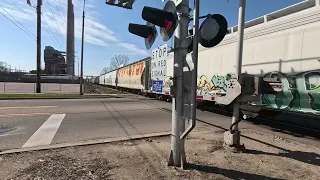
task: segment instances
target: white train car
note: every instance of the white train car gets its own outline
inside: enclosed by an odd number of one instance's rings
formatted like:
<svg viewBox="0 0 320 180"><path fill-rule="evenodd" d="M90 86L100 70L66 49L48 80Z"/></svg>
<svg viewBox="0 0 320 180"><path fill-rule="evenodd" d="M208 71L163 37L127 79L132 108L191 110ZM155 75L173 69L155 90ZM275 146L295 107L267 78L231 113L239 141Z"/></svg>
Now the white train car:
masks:
<svg viewBox="0 0 320 180"><path fill-rule="evenodd" d="M105 75L100 75L99 78L99 84L101 85L105 85L105 83L104 79Z"/></svg>
<svg viewBox="0 0 320 180"><path fill-rule="evenodd" d="M277 77L282 81L283 87L283 92L273 95L262 95L260 103L261 104L271 108L303 112L320 113L320 8L318 0L308 0L275 12L268 14L245 23L242 72L257 75L264 77ZM226 82L235 71L236 62L237 34L238 27L236 26L229 29L229 33L220 44L213 48L209 48L199 47L197 98L203 100L214 101L215 96L225 94ZM150 75L150 57L139 61L100 76L99 84L137 92L145 92L149 93L152 86ZM163 90L162 94L166 97L170 99L170 87L172 83L171 79L173 75L173 53L170 53L166 61L167 75L164 79ZM186 59L191 60L190 53Z"/></svg>
<svg viewBox="0 0 320 180"><path fill-rule="evenodd" d="M273 95L263 95L260 103L268 107L296 111L320 113L320 10L319 1L313 0L309 0L269 14L245 23L244 44L243 53L242 72L267 77L278 77L282 82L284 87L283 92ZM198 74L198 99L213 101L216 94L225 94L226 82L235 71L236 61L237 31L237 26L229 29L229 33L220 44L213 48L207 48L199 47ZM164 82L163 94L170 95L171 78L173 74L173 53L170 53L167 62L167 76Z"/></svg>
<svg viewBox="0 0 320 180"><path fill-rule="evenodd" d="M111 86L116 86L117 75L117 71L115 70L116 71L112 71L104 75L103 79L103 83L102 81L101 84Z"/></svg>
<svg viewBox="0 0 320 180"><path fill-rule="evenodd" d="M112 71L100 76L99 84L102 85L113 87L121 90L128 90L128 91L141 93L144 89L147 76L145 76L145 71L149 72L148 71L148 67L149 69L148 62L147 64L149 58L147 58L130 64Z"/></svg>

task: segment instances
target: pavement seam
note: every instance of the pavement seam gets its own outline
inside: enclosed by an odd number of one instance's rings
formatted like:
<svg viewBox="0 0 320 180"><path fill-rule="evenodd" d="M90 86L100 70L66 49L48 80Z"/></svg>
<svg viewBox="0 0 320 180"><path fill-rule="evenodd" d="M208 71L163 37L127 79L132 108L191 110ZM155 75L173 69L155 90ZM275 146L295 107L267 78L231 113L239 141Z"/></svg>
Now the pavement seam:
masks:
<svg viewBox="0 0 320 180"><path fill-rule="evenodd" d="M158 137L170 136L171 134L171 132L161 132L159 133L154 133L138 135L127 136L123 137L119 137L103 139L92 140L80 142L64 143L47 145L45 146L32 147L28 148L22 148L0 151L0 155L9 154L19 153L33 151L37 151L55 149L64 148L78 146L84 146L100 144L126 141L143 139L147 138Z"/></svg>

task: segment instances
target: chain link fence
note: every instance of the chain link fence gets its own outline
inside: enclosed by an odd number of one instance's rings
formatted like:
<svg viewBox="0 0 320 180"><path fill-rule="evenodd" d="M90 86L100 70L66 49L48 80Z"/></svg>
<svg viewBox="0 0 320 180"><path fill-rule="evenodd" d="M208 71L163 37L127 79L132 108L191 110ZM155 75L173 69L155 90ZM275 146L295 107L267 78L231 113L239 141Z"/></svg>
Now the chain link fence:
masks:
<svg viewBox="0 0 320 180"><path fill-rule="evenodd" d="M8 93L35 93L36 91L36 77L34 76L17 76L19 75L10 76L6 75L8 76L0 76L0 94ZM50 78L46 77L48 78L42 78L41 81L41 92L44 93L63 93L68 94L79 93L80 86L79 83L79 79L69 80L71 79L64 79Z"/></svg>

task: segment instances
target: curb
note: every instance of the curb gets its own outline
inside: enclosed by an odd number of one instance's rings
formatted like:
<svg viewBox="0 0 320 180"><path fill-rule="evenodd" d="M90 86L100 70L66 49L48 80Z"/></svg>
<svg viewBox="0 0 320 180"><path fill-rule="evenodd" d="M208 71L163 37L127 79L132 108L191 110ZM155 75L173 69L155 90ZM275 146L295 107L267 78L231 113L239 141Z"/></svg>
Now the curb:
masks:
<svg viewBox="0 0 320 180"><path fill-rule="evenodd" d="M0 151L0 155L10 154L26 152L33 151L37 151L55 149L64 148L78 146L84 146L100 144L116 142L119 142L132 140L136 140L154 137L161 137L170 136L171 134L171 132L162 132L158 133L152 133L148 134L138 135L129 136L112 138L104 139L92 140L80 142L55 144L43 146L24 148L15 149Z"/></svg>
<svg viewBox="0 0 320 180"><path fill-rule="evenodd" d="M29 100L36 99L34 100L41 99L89 99L106 98L123 98L123 97L116 95L110 95L100 96L90 95L90 98L89 96L83 97L20 97L4 98L0 98L0 100Z"/></svg>

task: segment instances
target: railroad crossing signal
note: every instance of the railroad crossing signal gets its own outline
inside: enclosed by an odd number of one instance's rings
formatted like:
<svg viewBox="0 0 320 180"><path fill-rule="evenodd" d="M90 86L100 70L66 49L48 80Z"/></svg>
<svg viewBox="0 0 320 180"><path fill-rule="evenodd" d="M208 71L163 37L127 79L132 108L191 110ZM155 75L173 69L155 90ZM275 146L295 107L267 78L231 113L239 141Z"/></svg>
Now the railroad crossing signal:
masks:
<svg viewBox="0 0 320 180"><path fill-rule="evenodd" d="M213 47L220 43L223 39L227 33L227 22L223 15L218 14L214 14L212 15L208 15L201 25L199 31L199 41L202 46L207 47Z"/></svg>
<svg viewBox="0 0 320 180"><path fill-rule="evenodd" d="M146 49L150 49L155 40L157 36L157 32L155 26L156 25L160 27L160 33L164 41L168 41L172 36L177 26L178 17L177 16L175 4L171 1L170 1L165 4L164 10L159 9L145 6L143 9L142 14L142 18L147 21L147 25L139 25L130 23L129 26L129 32L147 39L146 40Z"/></svg>
<svg viewBox="0 0 320 180"><path fill-rule="evenodd" d="M160 32L162 37L164 41L168 41L172 36L177 26L177 22L178 18L177 16L175 4L171 1L168 1L165 6L163 10L155 8L145 6L143 9L142 14L142 18L147 21L152 23L160 27Z"/></svg>
<svg viewBox="0 0 320 180"><path fill-rule="evenodd" d="M145 25L136 24L130 23L129 26L129 32L131 33L139 36L145 38L145 44L147 49L150 49L152 46L157 36L157 31L154 24L147 22L147 24Z"/></svg>
<svg viewBox="0 0 320 180"><path fill-rule="evenodd" d="M106 4L119 7L127 9L132 9L132 6L135 1L136 0L106 0Z"/></svg>

